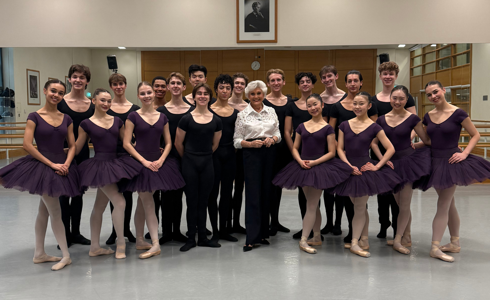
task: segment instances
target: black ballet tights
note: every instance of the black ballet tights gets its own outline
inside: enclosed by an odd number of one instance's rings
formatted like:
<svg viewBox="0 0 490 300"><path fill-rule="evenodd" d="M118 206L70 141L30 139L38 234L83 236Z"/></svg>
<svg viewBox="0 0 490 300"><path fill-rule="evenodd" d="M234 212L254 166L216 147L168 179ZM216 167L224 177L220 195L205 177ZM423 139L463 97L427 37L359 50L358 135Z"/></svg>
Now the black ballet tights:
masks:
<svg viewBox="0 0 490 300"><path fill-rule="evenodd" d="M181 189L162 192L161 195L162 225L163 234L168 235L172 234L175 235L182 235L180 230L182 214L183 206L183 198L184 188Z"/></svg>
<svg viewBox="0 0 490 300"><path fill-rule="evenodd" d="M243 149L238 149L236 153L236 170L234 184L234 190L233 197L231 203L231 207L232 211L229 215L231 217L227 223L227 227L230 233L232 230L232 228L236 228L240 226L240 215L242 207L244 187L245 183L244 173L243 156Z"/></svg>
<svg viewBox="0 0 490 300"><path fill-rule="evenodd" d="M336 196L328 193L324 191L324 202L326 213L326 225L327 227L331 227L335 226L340 228L342 219L343 209L344 206L342 197ZM334 204L335 206L335 213L336 211L335 219L335 223L334 225L333 218Z"/></svg>
<svg viewBox="0 0 490 300"><path fill-rule="evenodd" d="M133 193L131 192L123 192L123 195L125 199L126 203L125 211L124 216L124 236L128 236L130 232L130 224L132 211L133 197ZM110 205L111 215L114 209L112 202L110 202ZM112 234L114 236L116 236L115 230L113 225ZM131 236L132 238L132 233Z"/></svg>
<svg viewBox="0 0 490 300"><path fill-rule="evenodd" d="M354 215L354 206L350 198L351 197L335 195L338 199L339 197L343 203L345 210L348 222L348 227L349 231L347 235L344 239L344 243L351 243L352 239L352 222Z"/></svg>
<svg viewBox="0 0 490 300"><path fill-rule="evenodd" d="M70 197L62 196L59 199L62 215L62 219L65 229L66 238L68 243L70 243L72 236L80 235L80 227L81 217L83 206L83 200L82 196L72 197L70 203Z"/></svg>
<svg viewBox="0 0 490 300"><path fill-rule="evenodd" d="M379 222L381 226L382 231L386 234L386 229L391 225L395 233L397 229L397 221L399 212L399 208L397 204L393 194L384 194L382 195L378 195L377 198L378 208ZM391 208L391 223L390 220L390 206Z"/></svg>

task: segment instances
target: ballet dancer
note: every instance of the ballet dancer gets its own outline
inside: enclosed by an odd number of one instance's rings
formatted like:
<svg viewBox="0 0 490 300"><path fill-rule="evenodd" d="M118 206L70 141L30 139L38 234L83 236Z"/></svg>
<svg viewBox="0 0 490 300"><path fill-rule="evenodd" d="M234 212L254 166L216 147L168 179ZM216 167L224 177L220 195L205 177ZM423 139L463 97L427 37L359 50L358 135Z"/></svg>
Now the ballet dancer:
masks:
<svg viewBox="0 0 490 300"><path fill-rule="evenodd" d="M197 84L202 83L207 83L207 70L206 66L193 64L193 65L189 66L188 70L189 76L189 82L193 89ZM195 106L195 99L192 98L192 93L190 93L183 98L183 101L190 105ZM216 102L216 98L212 97L211 98L210 104L212 104Z"/></svg>
<svg viewBox="0 0 490 300"><path fill-rule="evenodd" d="M75 64L70 67L68 75L68 79L72 87L71 92L65 95L61 102L58 103L58 109L61 113L69 115L73 122L73 131L76 140L78 137L78 130L79 126L82 121L91 117L94 113L95 108L90 99L85 96L85 91L91 78L91 74L89 68L83 65ZM70 198L66 196L61 196L59 200L61 206L63 223L64 223L67 242L69 247L73 244L91 245L90 240L86 239L80 232L80 228L81 216L83 208L83 197L81 195ZM82 162L90 157L90 151L87 142L78 155L75 156L75 161L78 165ZM65 141L65 147L67 146Z"/></svg>
<svg viewBox="0 0 490 300"><path fill-rule="evenodd" d="M410 208L414 182L418 181L425 176L430 175L430 149L423 144L430 145L430 140L423 128L422 122L418 116L408 111L406 107L409 96L408 89L402 85L398 85L392 89L390 98L392 110L378 118L376 122L382 128L393 145L396 151L390 162L394 165L394 170L402 180L394 195L397 204L400 210L397 220L397 231L392 245L393 249L403 254L409 254L410 250L406 248L411 246L411 237L410 233L411 213ZM417 151L412 146L412 139L411 134L414 129L424 143L417 143ZM371 147L380 161L383 156L378 146L377 139L375 139Z"/></svg>
<svg viewBox="0 0 490 300"><path fill-rule="evenodd" d="M211 224L213 228L213 235L212 240L217 241L220 239L237 243L238 239L229 234L227 230L227 224L230 220L231 208L231 202L233 190L233 183L236 171L236 160L235 149L233 146L233 138L238 111L232 108L227 102L230 97L234 86L232 77L227 74L221 74L215 79L214 86L215 92L218 100L210 106L210 111L221 119L223 128L219 146L213 154L214 176L214 185L209 199L208 208ZM219 211L217 202L220 195L219 206ZM218 211L219 213L219 231L218 228Z"/></svg>
<svg viewBox="0 0 490 300"><path fill-rule="evenodd" d="M271 89L271 93L267 95L263 102L267 106L272 107L275 111L278 117L281 136L284 136L284 126L287 106L291 100L281 92L286 83L284 71L280 69L271 69L266 72L267 85ZM275 236L278 231L281 232L290 233L289 229L280 224L279 219L279 211L282 194L282 188L278 186L272 185L272 191L270 207L270 235ZM289 163L292 159L291 153L284 139L280 143L276 145L276 154L274 164L273 177Z"/></svg>
<svg viewBox="0 0 490 300"><path fill-rule="evenodd" d="M222 123L219 117L213 114L209 111L209 107L212 94L211 88L206 83L199 83L194 87L191 98L195 99L195 109L191 112L183 116L179 122L176 134L175 142L175 146L182 159L182 174L185 180L186 184L184 191L186 195L187 211L188 239L185 245L180 248L180 251L185 252L196 246L195 234L197 230L198 236L198 246L216 248L222 246L215 240L208 240L206 236L206 222L208 201L213 187L214 178L213 159L213 153L218 147L222 133Z"/></svg>
<svg viewBox="0 0 490 300"><path fill-rule="evenodd" d="M57 271L72 263L68 249L60 204L58 196L75 197L80 195L79 179L76 164L72 164L75 154L75 140L73 132L73 123L70 117L58 111L57 106L63 98L66 88L65 84L57 79L53 79L46 82L43 90L46 100L44 107L39 110L28 115L24 138L23 147L29 154L0 169L0 184L7 188L13 188L41 196L35 226L35 251L33 260L35 264L47 262L58 262L50 269ZM63 258L52 256L46 254L44 246L47 227L49 217L51 221L51 227L62 253ZM68 140L68 152L65 154L63 142ZM35 138L37 145L32 145Z"/></svg>
<svg viewBox="0 0 490 300"><path fill-rule="evenodd" d="M125 93L127 86L127 81L125 76L119 73L114 73L109 78L109 84L111 89L114 93L114 97L111 102L111 106L107 112L108 115L120 118L124 125L129 114L141 108L139 106L134 104L127 99ZM133 193L128 191L122 193L125 199L124 224L124 236L127 237L129 242L135 243L136 239L130 229L130 225L133 203ZM129 155L124 148L122 139L117 139L117 152L120 157ZM106 240L106 245L111 245L115 244L117 235L113 225L111 236ZM104 202L109 200L104 193L99 193L99 197L105 198ZM114 208L112 201L109 201L111 212L113 212Z"/></svg>
<svg viewBox="0 0 490 300"><path fill-rule="evenodd" d="M80 151L89 138L94 146L95 156L81 163L78 169L80 177L80 189L85 192L89 187L98 189L90 221L91 233L91 244L89 256L96 256L112 254L114 250L101 248L99 243L103 214L109 200L113 205L112 218L117 235L117 245L115 259L121 259L126 258L125 251L126 245L124 237L124 217L126 202L122 194L118 192L117 183L123 179L131 179L140 173L143 166L127 155L118 157L117 147L119 138L123 139L124 129L122 120L116 117L108 115L107 111L111 108L112 97L107 90L98 88L94 92L92 102L95 106L95 112L92 117L81 122L75 151Z"/></svg>
<svg viewBox="0 0 490 300"><path fill-rule="evenodd" d="M390 102L390 96L395 84L399 71L398 65L394 62L384 62L378 67L379 77L383 85L382 91L373 96L371 100L374 106L376 106L378 113L378 118L392 111L392 106ZM377 236L379 238L386 238L386 230L392 225L395 235L397 231L397 217L399 213L399 208L393 194L388 193L383 195L377 195L378 211L380 227L380 230ZM409 94L405 105L405 109L416 116L415 102L412 96ZM390 222L390 206L391 208L392 219ZM384 149L380 147L381 153L384 153ZM372 159L376 159L374 154Z"/></svg>
<svg viewBox="0 0 490 300"><path fill-rule="evenodd" d="M321 223L321 217L319 205L320 198L323 190L331 188L347 179L350 175L352 171L351 167L339 159L335 158L336 146L334 130L323 118L322 114L323 104L322 98L316 94L311 94L306 101L308 111L311 115L312 119L298 126L294 143L293 154L295 161L290 162L286 167L279 172L273 180L273 184L277 185L282 188L293 189L298 187L302 187L307 200L307 209L303 221L303 234L299 243L299 248L308 253L314 254L318 251L311 246L318 245L322 245L320 229ZM313 238L307 241L308 235L313 229ZM300 156L299 150L302 143L303 144Z"/></svg>
<svg viewBox="0 0 490 300"><path fill-rule="evenodd" d="M336 132L336 136L338 139L339 125L345 121L351 120L356 117L354 110L353 100L362 88L363 80L362 74L358 71L352 70L345 75L345 83L347 90L347 96L342 100L336 103L331 107L329 123ZM347 217L349 232L344 238L344 247L349 249L352 238L352 219L354 215L354 207L350 197L344 197L341 195L335 195L342 199ZM373 104L367 113L369 118L374 122L377 118L377 112L376 108ZM340 155L338 151L336 155Z"/></svg>
<svg viewBox="0 0 490 300"><path fill-rule="evenodd" d="M240 215L242 207L244 186L243 149L236 149L236 169L234 185L234 190L231 207L232 211L229 216L230 218L228 222L228 233L235 233L246 234L246 229L240 225ZM245 89L249 82L249 78L243 73L237 73L233 75L234 86L232 95L228 101L228 104L239 112L244 110L248 105L247 99L243 100L245 92Z"/></svg>
<svg viewBox="0 0 490 300"><path fill-rule="evenodd" d="M135 214L136 242L136 249L149 250L139 255L142 260L160 254L160 248L158 236L158 223L155 213L153 195L156 190L174 190L182 188L185 184L179 170L178 161L168 157L171 149L169 126L167 117L153 109L154 93L149 83L144 81L137 86L138 97L142 104L142 108L134 112L130 113L126 121L123 145L130 155L144 166L139 175L128 181L121 184L120 190L125 191L138 192L138 202ZM150 233L152 245L143 241L144 227L145 220ZM163 153L160 149L160 138L162 134L165 142ZM135 147L131 141L134 133L135 139Z"/></svg>
<svg viewBox="0 0 490 300"><path fill-rule="evenodd" d="M269 245L271 243L267 239L269 236L269 205L275 152L275 145L281 141L281 137L279 129L279 123L275 110L263 104L264 97L267 91L267 87L264 82L257 80L249 83L246 88L245 92L250 102L249 106L238 114L235 128L234 139L234 144L235 148L239 149L243 148L243 160L245 179L245 187L246 201L245 205L246 243L243 248L244 252L251 251L255 244Z"/></svg>
<svg viewBox="0 0 490 300"><path fill-rule="evenodd" d="M312 91L317 80L316 76L309 72L301 72L295 75L295 81L301 93L301 97L295 101L291 101L288 105L284 124L284 139L291 153L293 153L295 133L299 125L311 119L311 115L308 113L306 105L306 100L312 93ZM302 220L306 212L307 201L303 190L300 186L298 189L298 199ZM293 235L293 239L300 239L302 235L302 230L301 230ZM308 236L310 233L306 233Z"/></svg>
<svg viewBox="0 0 490 300"><path fill-rule="evenodd" d="M171 95L171 100L163 106L159 107L157 110L165 115L169 121L169 126L172 148L168 155L179 162L179 167L181 170L181 158L174 144L178 125L181 118L193 110L194 106L188 104L183 101L182 93L186 88L184 75L173 71L168 77L168 91ZM182 207L184 188L168 191L163 191L161 197L162 203L162 222L163 234L159 241L161 245L172 240L182 243L187 243L187 237L181 233L180 228L183 208Z"/></svg>
<svg viewBox="0 0 490 300"><path fill-rule="evenodd" d="M325 89L320 95L324 104L322 113L324 119L328 124L330 117L330 111L333 105L347 97L347 93L341 90L337 87L338 73L336 67L332 65L328 65L321 68L319 74L321 81L324 85ZM341 224L343 209L343 201L342 197L337 197L328 193L323 193L326 213L326 222L325 226L321 231L322 234L327 234L331 231L333 235L342 235ZM335 225L333 219L334 204L336 213L335 220Z"/></svg>
<svg viewBox="0 0 490 300"><path fill-rule="evenodd" d="M427 133L431 139L431 149L432 163L430 177L420 186L424 191L433 186L438 195L437 211L432 224L432 244L430 256L448 262L453 262L455 258L442 252L459 253L461 249L459 238L460 220L455 204L454 194L457 186L464 186L490 178L490 163L483 158L470 154L480 139L480 135L466 112L459 108L448 103L445 98L446 90L439 81L431 81L426 84L425 89L427 99L436 107L424 115L423 123ZM457 147L462 127L471 137L463 152ZM451 235L450 243L443 246L439 246L447 226Z"/></svg>
<svg viewBox="0 0 490 300"><path fill-rule="evenodd" d="M161 76L156 76L152 81L152 87L155 92L155 95L154 108L157 109L162 106L166 104L165 95L166 97L167 89L167 81L165 77Z"/></svg>
<svg viewBox="0 0 490 300"><path fill-rule="evenodd" d="M367 202L370 196L391 191L401 182L400 178L390 167L385 165L395 152L395 150L382 128L368 117L368 111L372 105L370 100L371 96L365 92L361 92L353 98L352 107L356 117L340 124L339 129L337 152L341 160L350 165L352 169L352 173L348 179L331 189L332 192L338 195L350 197L355 211L352 222L352 238L350 250L353 253L363 257L370 257L368 237L369 217L367 209ZM386 152L382 159L378 162L369 158L369 149L373 140L376 136L385 148Z"/></svg>

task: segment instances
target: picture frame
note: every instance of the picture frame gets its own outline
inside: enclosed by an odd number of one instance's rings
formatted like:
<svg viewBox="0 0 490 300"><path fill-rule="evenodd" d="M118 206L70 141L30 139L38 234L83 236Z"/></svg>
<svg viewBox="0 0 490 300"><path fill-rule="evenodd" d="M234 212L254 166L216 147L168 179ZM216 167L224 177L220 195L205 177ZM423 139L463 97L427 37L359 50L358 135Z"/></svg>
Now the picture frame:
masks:
<svg viewBox="0 0 490 300"><path fill-rule="evenodd" d="M237 43L277 43L277 10L278 0L236 0L236 7L237 37Z"/></svg>
<svg viewBox="0 0 490 300"><path fill-rule="evenodd" d="M40 72L36 70L26 69L26 73L27 93L27 104L30 105L40 105L41 103L40 80Z"/></svg>
<svg viewBox="0 0 490 300"><path fill-rule="evenodd" d="M56 78L52 77L48 77L48 81L51 80L59 80Z"/></svg>
<svg viewBox="0 0 490 300"><path fill-rule="evenodd" d="M69 81L69 77L67 76L65 76L65 82L66 88L65 95L71 92L72 86L70 82Z"/></svg>

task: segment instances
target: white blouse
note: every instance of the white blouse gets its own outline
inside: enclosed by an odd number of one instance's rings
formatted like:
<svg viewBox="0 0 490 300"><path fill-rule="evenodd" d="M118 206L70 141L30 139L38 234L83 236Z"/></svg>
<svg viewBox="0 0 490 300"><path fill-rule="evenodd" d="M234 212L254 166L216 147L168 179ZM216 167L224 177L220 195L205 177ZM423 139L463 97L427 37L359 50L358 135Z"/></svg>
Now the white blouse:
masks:
<svg viewBox="0 0 490 300"><path fill-rule="evenodd" d="M244 110L238 113L235 125L234 140L234 146L237 150L242 148L241 141L251 139L265 138L274 136L278 137L278 144L281 140L281 135L279 129L279 121L274 109L263 104L263 108L260 112L256 112L249 104Z"/></svg>

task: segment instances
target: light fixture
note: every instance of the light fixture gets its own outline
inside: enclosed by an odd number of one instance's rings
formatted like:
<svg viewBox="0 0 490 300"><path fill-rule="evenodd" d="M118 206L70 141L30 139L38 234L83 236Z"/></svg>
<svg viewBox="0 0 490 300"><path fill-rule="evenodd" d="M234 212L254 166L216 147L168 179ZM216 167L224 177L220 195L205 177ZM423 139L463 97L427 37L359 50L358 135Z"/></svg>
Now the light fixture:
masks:
<svg viewBox="0 0 490 300"><path fill-rule="evenodd" d="M436 47L436 44L431 44L431 47Z"/></svg>
<svg viewBox="0 0 490 300"><path fill-rule="evenodd" d="M403 48L407 45L403 44L400 44L399 43L398 48Z"/></svg>
<svg viewBox="0 0 490 300"><path fill-rule="evenodd" d="M118 47L118 49L123 50L127 49L125 48L127 47Z"/></svg>

